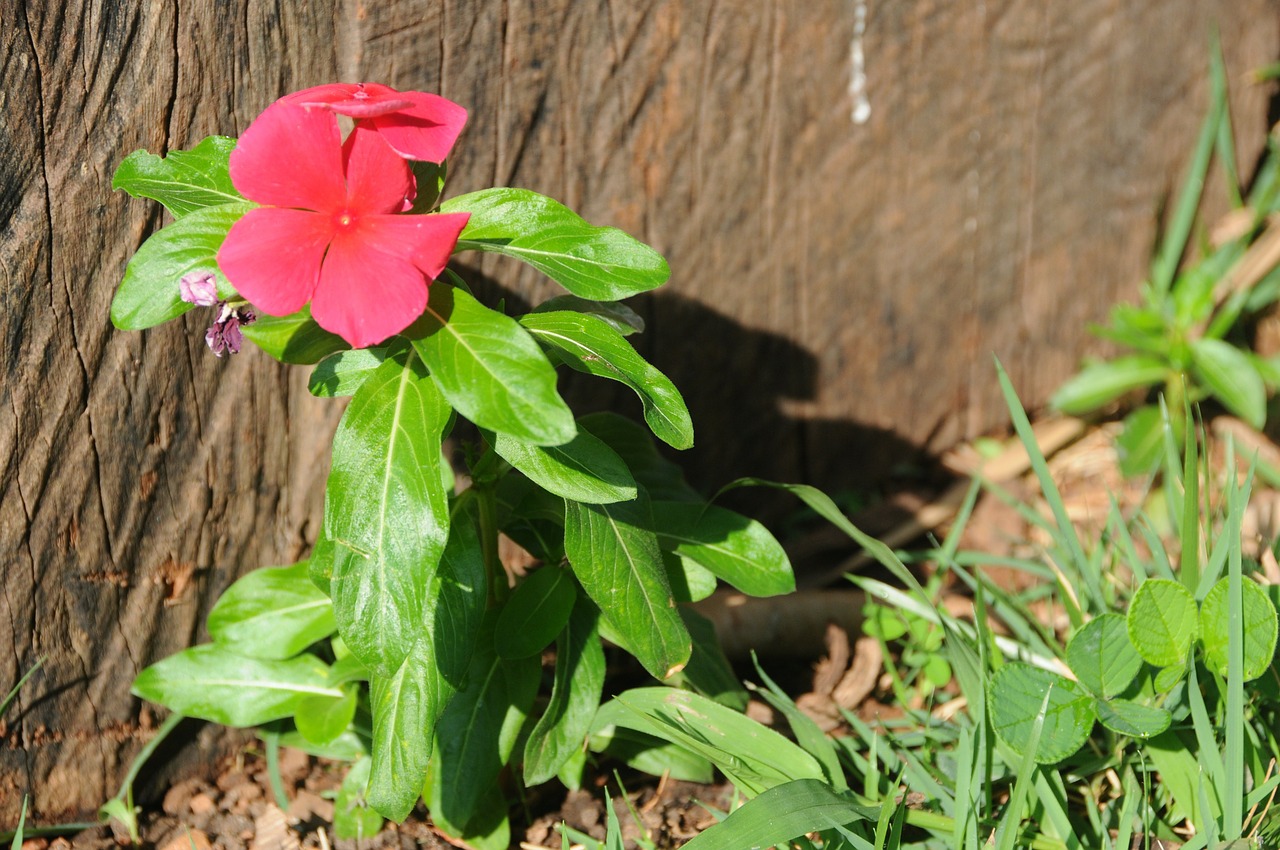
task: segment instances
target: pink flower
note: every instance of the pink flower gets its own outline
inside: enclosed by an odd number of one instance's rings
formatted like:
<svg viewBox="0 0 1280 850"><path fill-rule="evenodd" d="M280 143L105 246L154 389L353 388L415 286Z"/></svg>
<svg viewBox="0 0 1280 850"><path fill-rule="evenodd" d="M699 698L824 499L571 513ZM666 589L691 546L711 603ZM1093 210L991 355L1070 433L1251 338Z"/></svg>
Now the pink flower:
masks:
<svg viewBox="0 0 1280 850"><path fill-rule="evenodd" d="M230 157L231 181L245 197L260 204L233 225L218 253L219 266L238 292L265 313L278 316L294 313L310 301L312 315L318 324L359 348L378 343L409 326L425 309L428 283L441 273L469 216L465 214L396 215L415 188L410 168L373 130L357 125L344 144L334 112L278 102L263 112L242 135Z"/></svg>
<svg viewBox="0 0 1280 850"><path fill-rule="evenodd" d="M375 83L346 84L336 83L309 88L286 96L280 101L303 106L321 108L356 119L359 124L375 131L401 156L410 159L440 163L445 160L466 123L467 113L463 107L440 96L421 92L400 92L388 86Z"/></svg>

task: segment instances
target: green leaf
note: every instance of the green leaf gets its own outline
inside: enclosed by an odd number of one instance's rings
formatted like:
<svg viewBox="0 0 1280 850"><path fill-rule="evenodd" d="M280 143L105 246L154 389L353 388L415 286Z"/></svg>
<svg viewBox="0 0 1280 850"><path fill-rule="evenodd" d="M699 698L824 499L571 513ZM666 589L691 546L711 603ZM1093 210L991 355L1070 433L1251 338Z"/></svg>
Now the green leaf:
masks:
<svg viewBox="0 0 1280 850"><path fill-rule="evenodd" d="M208 615L207 625L210 635L216 643L237 654L266 659L284 659L298 654L317 641L333 633L335 626L332 602L308 578L309 566L305 561L290 566L255 570L240 578L224 592Z"/></svg>
<svg viewBox="0 0 1280 850"><path fill-rule="evenodd" d="M1250 681L1257 679L1269 668L1275 655L1277 640L1277 612L1264 590L1253 579L1241 578L1242 609L1240 619L1243 637L1243 680ZM1200 611L1200 635L1203 642L1206 665L1220 676L1226 677L1229 639L1229 577L1224 577L1214 584L1202 603Z"/></svg>
<svg viewBox="0 0 1280 850"><path fill-rule="evenodd" d="M119 330L140 330L152 327L182 315L194 306L181 300L179 283L182 277L193 271L206 271L215 274L220 297L231 297L236 293L217 268L216 255L231 226L254 206L247 203L231 203L197 210L153 234L140 246L127 265L124 276L110 307L111 322Z"/></svg>
<svg viewBox="0 0 1280 850"><path fill-rule="evenodd" d="M348 344L340 337L321 328L311 316L310 307L306 306L302 310L286 316L278 317L259 313L254 323L241 326L244 336L275 359L288 364L313 364L336 352L349 348Z"/></svg>
<svg viewBox="0 0 1280 850"><path fill-rule="evenodd" d="M1066 647L1066 660L1081 685L1093 694L1104 699L1110 699L1127 689L1142 668L1143 660L1129 640L1125 616L1118 613L1106 613L1088 622L1071 638Z"/></svg>
<svg viewBox="0 0 1280 850"><path fill-rule="evenodd" d="M339 351L327 356L317 364L308 381L308 390L316 397L341 397L353 395L367 378L371 376L388 357L400 353L405 343L398 338L395 343L385 346Z"/></svg>
<svg viewBox="0 0 1280 850"><path fill-rule="evenodd" d="M436 281L431 287L426 313L407 332L445 398L463 415L479 426L537 445L560 445L570 441L577 432L572 413L556 390L556 372L534 340L515 320L487 308L464 291Z"/></svg>
<svg viewBox="0 0 1280 850"><path fill-rule="evenodd" d="M424 613L424 633L393 677L371 676L370 698L373 726L372 754L373 760L369 790L370 803L386 816L401 822L410 812L421 794L432 755L432 731L456 692L465 684L474 646L480 638L486 597L483 555L473 519L464 513L454 518L445 552L427 590L427 607Z"/></svg>
<svg viewBox="0 0 1280 850"><path fill-rule="evenodd" d="M518 735L532 704L540 678L540 659L536 656L511 660L500 659L493 650L496 617L488 616L480 632L467 676L466 685L449 704L436 727L436 778L431 784L430 809L457 826L468 824L514 750Z"/></svg>
<svg viewBox="0 0 1280 850"><path fill-rule="evenodd" d="M569 571L552 564L533 571L514 590L499 614L495 637L495 650L500 658L513 659L536 655L552 643L568 621L578 594L572 575Z"/></svg>
<svg viewBox="0 0 1280 850"><path fill-rule="evenodd" d="M365 792L369 779L371 765L369 758L362 758L351 767L343 781L334 802L334 813L333 817L335 834L338 839L360 841L370 839L381 831L383 817L370 807L365 797Z"/></svg>
<svg viewBox="0 0 1280 850"><path fill-rule="evenodd" d="M574 295L598 301L616 301L664 284L671 273L665 260L656 251L616 228L591 226L572 211L552 199L524 189L496 188L455 197L441 205L441 212L469 212L472 217L460 237L456 251L476 250L513 256L542 271Z"/></svg>
<svg viewBox="0 0 1280 850"><path fill-rule="evenodd" d="M684 850L717 850L725 848L767 847L789 844L792 840L808 833L834 829L858 821L874 821L880 816L880 808L856 804L851 794L838 792L822 781L814 779L799 779L774 787L749 800L718 824L712 826L683 845Z"/></svg>
<svg viewBox="0 0 1280 850"><path fill-rule="evenodd" d="M229 726L248 727L291 716L304 698L314 695L341 697L343 692L328 685L328 667L316 657L306 654L282 661L255 659L236 654L216 644L203 644L172 655L141 671L133 683L132 694L180 713Z"/></svg>
<svg viewBox="0 0 1280 850"><path fill-rule="evenodd" d="M578 371L620 382L631 388L641 399L645 419L655 435L674 448L685 449L693 446L693 427L687 407L677 388L666 376L642 358L622 335L607 322L594 316L575 312L538 312L525 315L520 321L538 340L552 349L560 360Z"/></svg>
<svg viewBox="0 0 1280 850"><path fill-rule="evenodd" d="M670 685L687 688L710 698L721 704L739 711L746 711L749 698L723 651L712 621L689 608L681 607L680 612L692 639L692 651L689 662L684 669L671 678Z"/></svg>
<svg viewBox="0 0 1280 850"><path fill-rule="evenodd" d="M611 505L587 505L567 500L565 507L565 549L576 576L622 640L622 644L655 678L664 679L684 668L691 651L691 642L671 592L656 537L652 531L647 499Z"/></svg>
<svg viewBox="0 0 1280 850"><path fill-rule="evenodd" d="M1051 406L1062 412L1073 415L1089 413L1134 390L1159 384L1164 380L1169 370L1168 364L1161 359L1148 355L1131 355L1089 365L1059 388L1050 399Z"/></svg>
<svg viewBox="0 0 1280 850"><path fill-rule="evenodd" d="M1056 674L1023 662L1008 662L996 671L990 682L989 704L992 725L999 737L1021 756L1026 752L1033 727L1048 695L1042 727L1035 753L1035 762L1042 764L1054 764L1075 753L1088 737L1096 718L1093 698L1077 683Z"/></svg>
<svg viewBox="0 0 1280 850"><path fill-rule="evenodd" d="M674 597L679 603L694 602L707 598L716 590L718 583L716 576L704 567L692 560L671 552L663 551L662 556L668 579Z"/></svg>
<svg viewBox="0 0 1280 850"><path fill-rule="evenodd" d="M1140 585L1130 603L1127 619L1130 641L1144 660L1156 667L1164 667L1185 662L1190 645L1197 635L1198 618L1195 600L1190 591L1180 583L1169 579L1149 579Z"/></svg>
<svg viewBox="0 0 1280 850"><path fill-rule="evenodd" d="M357 706L357 690L354 686L343 687L341 697L332 697L321 695L310 696L301 701L295 711L294 721L299 733L311 743L319 745L326 745L331 743L347 730L354 718Z"/></svg>
<svg viewBox="0 0 1280 850"><path fill-rule="evenodd" d="M617 697L615 701L629 711L607 716L615 724L660 737L712 761L745 794L754 795L771 787L799 778L825 779L823 770L815 758L787 738L740 713L698 694L664 687L630 689Z"/></svg>
<svg viewBox="0 0 1280 850"><path fill-rule="evenodd" d="M627 711L620 704L611 701L600 708L593 723L589 743L591 750L621 761L636 770L655 776L666 774L677 780L705 784L712 782L715 768L709 760L656 736L614 724L613 717Z"/></svg>
<svg viewBox="0 0 1280 850"><path fill-rule="evenodd" d="M598 612L589 601L579 598L557 643L556 663L551 696L546 709L530 734L524 750L523 778L527 788L552 779L573 755L583 749L600 701L605 677L605 659L596 624Z"/></svg>
<svg viewBox="0 0 1280 850"><path fill-rule="evenodd" d="M1191 342L1194 375L1227 409L1256 428L1262 428L1266 419L1266 389L1262 378L1246 353L1227 342L1218 339L1200 338Z"/></svg>
<svg viewBox="0 0 1280 850"><path fill-rule="evenodd" d="M602 441L585 431L579 431L570 441L558 446L542 447L528 444L505 434L498 434L493 442L494 450L506 461L544 489L554 494L573 501L602 504L633 500L637 494L636 483L630 471L620 457Z"/></svg>
<svg viewBox="0 0 1280 850"><path fill-rule="evenodd" d="M604 302L594 301L567 294L553 297L537 305L532 312L537 313L571 311L590 314L605 321L621 334L625 336L644 331L645 325L643 318L635 311L622 302Z"/></svg>
<svg viewBox="0 0 1280 850"><path fill-rule="evenodd" d="M321 745L312 743L295 730L291 730L280 735L279 742L280 746L294 748L316 757L330 759L336 761L352 762L368 755L366 745L360 736L353 731L345 732L329 743Z"/></svg>
<svg viewBox="0 0 1280 850"><path fill-rule="evenodd" d="M795 591L795 578L785 551L764 525L732 511L713 505L679 502L653 501L652 508L655 528L661 548L674 550L678 555L693 560L739 590L753 596L771 596Z"/></svg>
<svg viewBox="0 0 1280 850"><path fill-rule="evenodd" d="M1097 700L1096 707L1098 718L1103 725L1115 732L1133 737L1145 739L1161 734L1169 727L1172 718L1169 712L1162 708L1141 705L1127 700L1113 699L1111 700Z"/></svg>
<svg viewBox="0 0 1280 850"><path fill-rule="evenodd" d="M335 614L344 642L369 670L387 676L394 674L423 632L427 592L448 539L448 495L442 484L442 433L449 421L450 408L410 353L408 361L389 359L358 389L334 436L331 469L326 490L324 536L332 541L333 563L331 585Z"/></svg>
<svg viewBox="0 0 1280 850"><path fill-rule="evenodd" d="M685 481L681 467L661 455L649 431L634 421L611 412L599 412L582 416L577 422L580 428L589 432L604 442L624 460L635 479L647 492L651 498L672 501L692 501L701 504L706 500Z"/></svg>
<svg viewBox="0 0 1280 850"><path fill-rule="evenodd" d="M229 174L229 156L236 143L236 139L210 135L190 150L173 150L164 158L140 149L127 156L117 169L112 182L112 190L123 190L134 197L159 201L177 218L207 207L245 201L243 197L235 188Z"/></svg>
<svg viewBox="0 0 1280 850"><path fill-rule="evenodd" d="M1166 422L1160 408L1154 405L1146 405L1134 411L1124 418L1122 430L1116 439L1116 449L1122 474L1128 478L1146 474L1156 469L1164 455Z"/></svg>

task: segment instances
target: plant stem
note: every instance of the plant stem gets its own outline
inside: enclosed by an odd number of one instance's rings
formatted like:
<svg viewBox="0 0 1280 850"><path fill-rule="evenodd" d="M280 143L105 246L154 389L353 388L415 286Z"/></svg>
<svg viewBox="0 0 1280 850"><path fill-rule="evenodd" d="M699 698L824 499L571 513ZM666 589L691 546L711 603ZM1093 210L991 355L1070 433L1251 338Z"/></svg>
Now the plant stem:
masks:
<svg viewBox="0 0 1280 850"><path fill-rule="evenodd" d="M505 601L510 591L505 570L498 555L498 531L495 487L491 484L473 485L478 516L480 541L488 584L488 597L490 607L496 607Z"/></svg>

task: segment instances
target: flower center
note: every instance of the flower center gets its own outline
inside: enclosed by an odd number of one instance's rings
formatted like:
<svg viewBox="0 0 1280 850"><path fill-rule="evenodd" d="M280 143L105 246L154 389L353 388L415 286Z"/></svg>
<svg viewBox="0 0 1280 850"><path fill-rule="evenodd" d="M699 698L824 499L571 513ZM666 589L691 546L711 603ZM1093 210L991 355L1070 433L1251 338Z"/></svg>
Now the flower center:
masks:
<svg viewBox="0 0 1280 850"><path fill-rule="evenodd" d="M356 224L356 216L346 210L342 210L334 215L334 223L337 229L341 232L349 232L355 228Z"/></svg>

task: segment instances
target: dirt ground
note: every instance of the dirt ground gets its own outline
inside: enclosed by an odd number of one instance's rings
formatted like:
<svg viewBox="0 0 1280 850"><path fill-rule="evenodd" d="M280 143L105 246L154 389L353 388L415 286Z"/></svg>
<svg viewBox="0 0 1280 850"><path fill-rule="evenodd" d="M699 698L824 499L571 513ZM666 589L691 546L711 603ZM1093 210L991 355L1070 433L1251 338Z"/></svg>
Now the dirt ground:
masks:
<svg viewBox="0 0 1280 850"><path fill-rule="evenodd" d="M432 826L421 807L402 825L386 825L380 834L362 841L334 840L331 826L335 794L342 780L342 768L291 750L284 751L280 766L289 802L285 809L275 805L261 754L245 750L219 764L215 780L190 779L171 786L160 805L144 812L140 826L142 845L153 850L401 850L447 848L456 845ZM733 788L726 784L701 785L646 776L606 762L582 791L567 791L556 783L528 791L520 809L512 812L513 846L525 850L560 849L560 823L598 839L605 838L605 791L611 797L629 847L675 848L716 821L709 808L725 812L732 804ZM777 677L796 699L798 705L832 735L844 734L839 708L847 709L870 721L900 714L892 699L878 642L864 637L848 623L814 622L805 657L790 662L791 676ZM1116 468L1112 428L1080 426L1046 428L1040 442L1054 444L1049 464L1073 520L1085 529L1101 527L1114 497L1125 511L1136 507L1145 493L1142 483L1123 480ZM961 547L994 555L1026 555L1037 546L1039 531L1014 509L991 497L982 497L965 532ZM916 528L872 529L884 537L919 536L922 531L944 533L958 504L953 492L916 492L896 494ZM116 823L69 837L28 839L22 850L100 850L129 844L129 836ZM1039 490L1012 442L983 469L1000 468L1003 486L1026 503L1036 504ZM1280 526L1280 503L1274 492L1256 488L1248 531L1258 539L1272 537ZM838 577L842 570L867 568L856 549L833 550L828 538L799 543L797 550L822 551L827 564L818 568ZM1244 433L1240 423L1224 419L1214 426L1219 435L1228 431L1266 460L1280 460L1274 444L1254 432ZM964 448L945 460L960 474L975 467L977 455ZM748 712L765 723L776 725L768 707L753 701ZM1000 582L1014 588L1025 582L1023 575L1007 569ZM959 593L942 601L963 615L967 600ZM781 606L808 604L782 597L772 603ZM848 584L838 579L827 587L847 593ZM748 664L738 667L750 679ZM811 575L814 567L797 565Z"/></svg>

